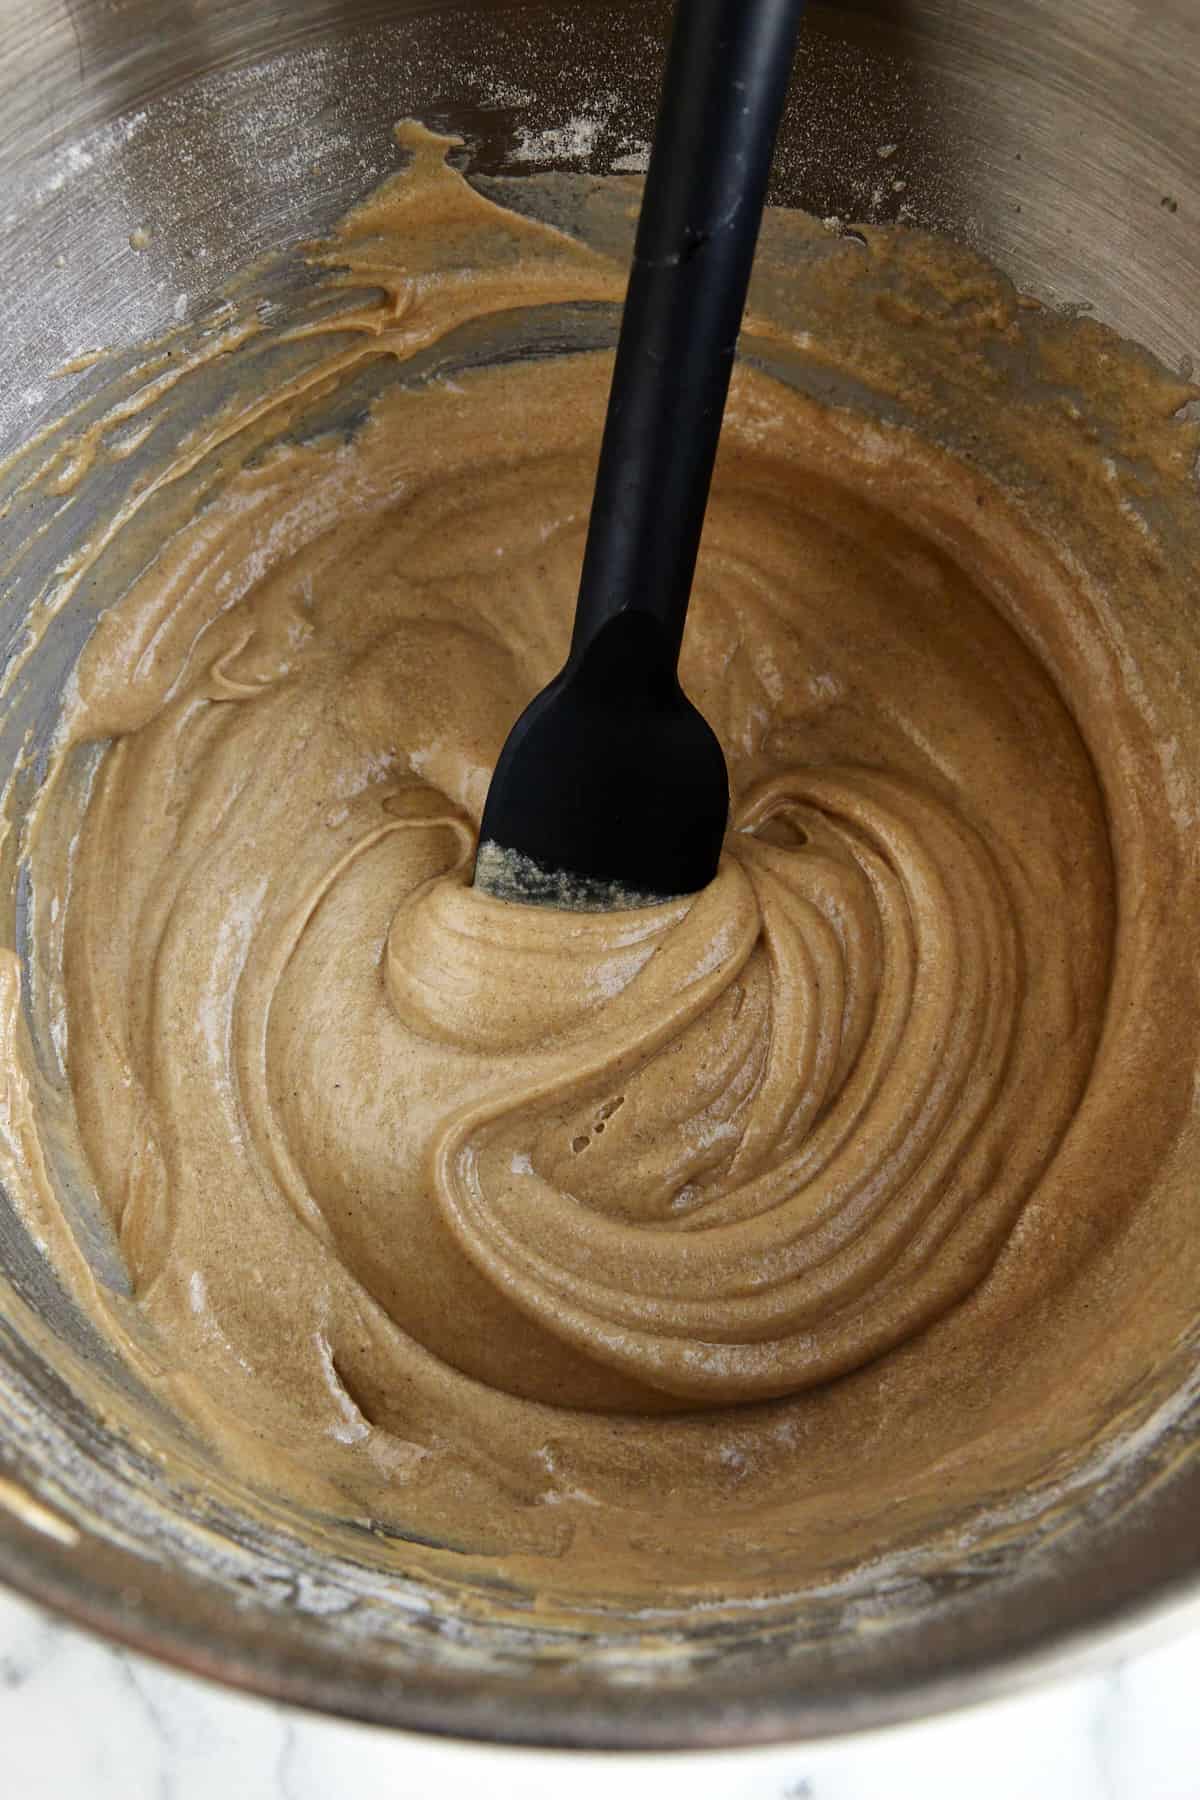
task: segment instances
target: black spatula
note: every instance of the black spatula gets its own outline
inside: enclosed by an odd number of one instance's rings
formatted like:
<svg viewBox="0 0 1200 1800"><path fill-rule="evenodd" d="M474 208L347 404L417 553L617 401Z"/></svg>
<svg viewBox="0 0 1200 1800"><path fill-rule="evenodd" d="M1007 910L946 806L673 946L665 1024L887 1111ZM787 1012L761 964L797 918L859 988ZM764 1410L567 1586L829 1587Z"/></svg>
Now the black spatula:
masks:
<svg viewBox="0 0 1200 1800"><path fill-rule="evenodd" d="M718 739L679 687L677 669L711 481L775 144L794 56L804 0L679 0L625 308L568 663L516 723L497 764L482 822L475 884L501 899L588 910L643 905L696 892L716 874L728 815L728 776Z"/></svg>

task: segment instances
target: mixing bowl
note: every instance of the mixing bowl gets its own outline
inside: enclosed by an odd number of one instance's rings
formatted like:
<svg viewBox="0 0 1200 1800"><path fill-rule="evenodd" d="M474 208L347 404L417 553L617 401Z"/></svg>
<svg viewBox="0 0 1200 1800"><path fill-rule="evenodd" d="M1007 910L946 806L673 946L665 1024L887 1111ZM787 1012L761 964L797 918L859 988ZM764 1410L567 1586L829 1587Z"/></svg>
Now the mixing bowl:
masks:
<svg viewBox="0 0 1200 1800"><path fill-rule="evenodd" d="M520 1741L623 1747L733 1744L862 1728L980 1697L1113 1641L1137 1620L1200 1609L1200 1355L1181 1347L1169 1404L1152 1392L1120 1451L1035 1494L1003 1545L965 1537L954 1555L896 1557L770 1615L552 1628L536 1619L488 1623L452 1585L436 1591L403 1575L403 1547L302 1542L283 1514L272 1526L230 1501L206 1504L157 1454L178 1429L69 1302L21 1215L0 1198L0 1576L30 1595L119 1640L250 1690L377 1722ZM321 231L396 164L392 123L408 115L463 137L467 165L479 175L637 167L650 134L668 10L637 0L0 0L0 456L121 372L120 356L95 369L87 352L127 348L174 324L197 324L235 271ZM1192 0L845 0L813 8L777 168L775 199L840 221L913 222L963 238L1057 307L1087 309L1185 373L1200 342L1200 14ZM34 768L80 636L66 631L35 692L10 693L0 723L6 764L22 749ZM1 628L6 657L26 632L33 585L73 548L48 516L36 556L7 571ZM262 278L282 310L303 266L284 260Z"/></svg>

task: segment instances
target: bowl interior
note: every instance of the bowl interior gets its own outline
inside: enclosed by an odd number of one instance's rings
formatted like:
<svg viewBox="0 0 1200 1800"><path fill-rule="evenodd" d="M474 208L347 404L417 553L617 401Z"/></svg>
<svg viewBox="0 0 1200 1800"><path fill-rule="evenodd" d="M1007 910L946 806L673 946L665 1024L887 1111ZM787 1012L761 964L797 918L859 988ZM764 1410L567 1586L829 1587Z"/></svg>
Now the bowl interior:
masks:
<svg viewBox="0 0 1200 1800"><path fill-rule="evenodd" d="M1200 1378L1193 1346L1179 1361L1194 1372L1146 1411L1142 1457L1118 1478L1084 1482L1008 1547L880 1568L771 1618L551 1630L530 1615L468 1625L456 1590L405 1578L394 1546L342 1533L319 1551L282 1516L272 1522L205 1488L204 1452L94 1332L61 1288L22 1215L0 1194L0 1575L112 1636L251 1689L380 1722L515 1740L623 1746L733 1743L859 1728L979 1696L1093 1645L1116 1623L1168 1602L1197 1604L1196 1506L1200 1503ZM425 5L214 0L0 0L0 248L9 277L0 296L0 454L11 452L72 408L98 407L136 373L140 343L167 328L215 332L242 293L288 317L312 301L311 278L296 251L397 165L392 124L409 115L462 138L461 164L482 181L556 168L583 178L642 165L652 126L668 9L639 0ZM1080 11L1056 0L964 8L954 0L850 0L813 8L776 174L775 199L842 222L916 222L965 240L1050 304L1087 310L1185 371L1200 341L1200 112L1194 104L1200 20L1189 0L1166 0L1153 10L1122 0ZM37 592L117 493L102 483L74 515L9 513L7 543L20 546L0 618L7 653L20 645ZM32 682L12 686L0 714L0 752L35 784L62 687L91 621L64 613ZM611 340L611 317L557 320L558 350ZM114 1283L122 1277L100 1232L84 1247ZM22 949L20 870L11 848L6 862ZM467 340L451 350L468 361L484 352Z"/></svg>

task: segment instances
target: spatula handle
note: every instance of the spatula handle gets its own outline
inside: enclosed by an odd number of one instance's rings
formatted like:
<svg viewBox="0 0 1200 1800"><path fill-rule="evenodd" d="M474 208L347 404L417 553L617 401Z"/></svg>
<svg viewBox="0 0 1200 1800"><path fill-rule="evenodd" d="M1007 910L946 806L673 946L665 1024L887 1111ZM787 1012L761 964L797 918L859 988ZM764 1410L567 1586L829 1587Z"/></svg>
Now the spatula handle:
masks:
<svg viewBox="0 0 1200 1800"><path fill-rule="evenodd" d="M678 659L773 154L788 87L805 0L678 0L653 156L648 174L605 429L571 655L581 655L606 622L630 607L658 618L668 654Z"/></svg>

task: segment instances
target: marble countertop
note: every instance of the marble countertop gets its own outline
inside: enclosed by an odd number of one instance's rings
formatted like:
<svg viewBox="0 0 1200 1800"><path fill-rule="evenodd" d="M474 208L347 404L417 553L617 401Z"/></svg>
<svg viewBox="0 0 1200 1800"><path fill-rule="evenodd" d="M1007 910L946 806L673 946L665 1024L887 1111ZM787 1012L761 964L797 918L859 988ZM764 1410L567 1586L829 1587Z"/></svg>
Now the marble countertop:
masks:
<svg viewBox="0 0 1200 1800"><path fill-rule="evenodd" d="M1200 1629L1193 1628L1093 1673L1049 1684L1026 1695L916 1726L807 1747L708 1757L608 1758L515 1751L442 1743L332 1721L240 1696L101 1643L0 1589L0 1794L7 1800L221 1800L478 1800L610 1800L616 1776L623 1800L949 1800L1200 1800Z"/></svg>

